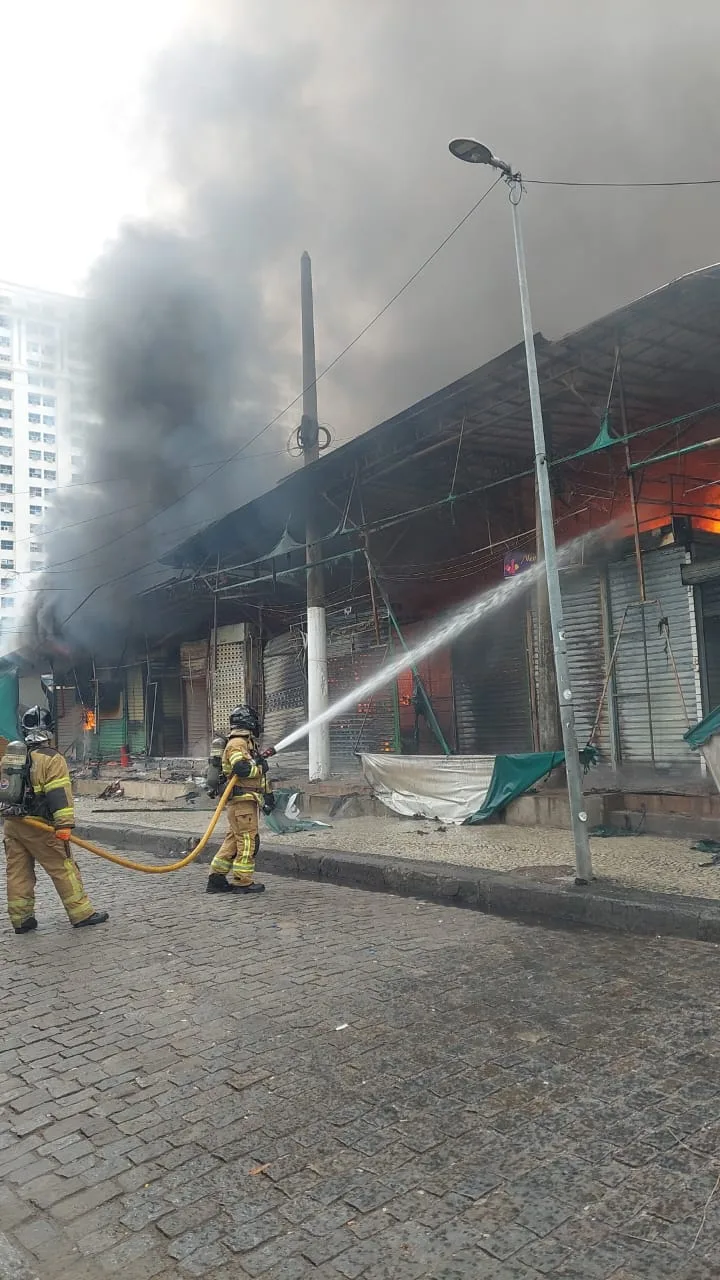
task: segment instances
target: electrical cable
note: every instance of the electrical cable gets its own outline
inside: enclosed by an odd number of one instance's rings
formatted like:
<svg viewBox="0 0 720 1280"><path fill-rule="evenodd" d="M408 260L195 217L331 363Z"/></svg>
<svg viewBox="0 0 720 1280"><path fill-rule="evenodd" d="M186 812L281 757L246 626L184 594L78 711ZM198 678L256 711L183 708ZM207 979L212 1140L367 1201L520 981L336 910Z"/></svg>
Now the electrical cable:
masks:
<svg viewBox="0 0 720 1280"><path fill-rule="evenodd" d="M720 185L720 178L660 181L587 181L565 180L535 179L522 177L523 184L527 185L578 188L631 189L661 189L711 186Z"/></svg>

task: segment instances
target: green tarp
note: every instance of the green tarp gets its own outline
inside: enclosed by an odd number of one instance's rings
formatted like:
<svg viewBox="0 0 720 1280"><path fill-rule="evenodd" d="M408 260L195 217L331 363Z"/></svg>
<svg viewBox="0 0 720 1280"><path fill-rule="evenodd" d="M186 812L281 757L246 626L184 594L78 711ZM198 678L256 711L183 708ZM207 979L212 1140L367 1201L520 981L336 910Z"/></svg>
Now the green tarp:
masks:
<svg viewBox="0 0 720 1280"><path fill-rule="evenodd" d="M513 800L526 792L534 785L549 775L552 770L564 762L564 751L529 753L514 755L498 755L495 760L492 778L487 795L480 809L466 820L465 825L474 825L482 823L502 810Z"/></svg>
<svg viewBox="0 0 720 1280"><path fill-rule="evenodd" d="M19 734L17 719L19 692L17 673L13 672L0 676L0 736L10 741L18 738Z"/></svg>
<svg viewBox="0 0 720 1280"><path fill-rule="evenodd" d="M720 707L717 707L695 726L684 734L684 738L693 749L697 749L716 734L720 733Z"/></svg>
<svg viewBox="0 0 720 1280"><path fill-rule="evenodd" d="M266 826L276 834L289 834L322 827L328 828L328 824L310 819L288 817L285 811L289 801L294 793L289 790L275 790L276 807L274 811L265 817Z"/></svg>

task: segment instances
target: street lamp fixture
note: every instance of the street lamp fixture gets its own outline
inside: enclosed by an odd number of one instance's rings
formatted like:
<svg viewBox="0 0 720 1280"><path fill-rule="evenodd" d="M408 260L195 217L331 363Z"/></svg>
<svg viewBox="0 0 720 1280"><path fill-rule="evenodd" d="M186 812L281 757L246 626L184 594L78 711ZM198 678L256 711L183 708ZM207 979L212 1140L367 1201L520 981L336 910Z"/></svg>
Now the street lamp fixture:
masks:
<svg viewBox="0 0 720 1280"><path fill-rule="evenodd" d="M579 754L565 633L553 517L547 454L527 279L526 263L519 208L523 192L521 175L500 159L486 146L477 140L460 138L452 141L449 148L454 157L472 164L484 164L497 170L509 185L524 336L534 443L538 499L544 547L544 560L560 710L570 813L575 852L576 884L588 884L592 878L592 867L588 830L588 816L584 806L582 771Z"/></svg>

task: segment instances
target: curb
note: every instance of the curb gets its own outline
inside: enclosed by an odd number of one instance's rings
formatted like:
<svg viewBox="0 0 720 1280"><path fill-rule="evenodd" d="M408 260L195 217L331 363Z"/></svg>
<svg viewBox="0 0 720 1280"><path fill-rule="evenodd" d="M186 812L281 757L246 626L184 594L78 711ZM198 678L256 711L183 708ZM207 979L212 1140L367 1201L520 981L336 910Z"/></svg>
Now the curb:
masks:
<svg viewBox="0 0 720 1280"><path fill-rule="evenodd" d="M590 888L567 882L551 884L488 869L322 849L313 850L274 846L263 842L260 867L268 873L435 901L528 922L591 927L646 936L665 936L720 944L720 901L634 889L607 882L597 882ZM159 832L138 828L89 825L82 830L89 840L121 850L142 848L144 855L171 860L189 849L192 838L185 833ZM197 862L208 863L221 842L212 840Z"/></svg>

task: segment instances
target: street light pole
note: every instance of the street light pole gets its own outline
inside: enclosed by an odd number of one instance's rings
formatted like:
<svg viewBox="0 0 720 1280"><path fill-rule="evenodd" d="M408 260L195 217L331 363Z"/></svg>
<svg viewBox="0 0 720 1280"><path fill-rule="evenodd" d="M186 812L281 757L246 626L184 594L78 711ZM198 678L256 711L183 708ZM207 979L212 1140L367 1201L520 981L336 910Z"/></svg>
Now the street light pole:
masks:
<svg viewBox="0 0 720 1280"><path fill-rule="evenodd" d="M496 157L484 145L471 140L459 139L449 145L455 157L474 163L488 164L502 173L510 189L517 271L521 305L534 444L538 499L544 546L544 560L557 682L571 823L575 851L576 883L586 884L592 881L592 865L588 831L588 820L584 805L582 771L579 754L563 614L545 437L520 214L522 191L521 175L512 171L510 166Z"/></svg>

